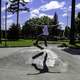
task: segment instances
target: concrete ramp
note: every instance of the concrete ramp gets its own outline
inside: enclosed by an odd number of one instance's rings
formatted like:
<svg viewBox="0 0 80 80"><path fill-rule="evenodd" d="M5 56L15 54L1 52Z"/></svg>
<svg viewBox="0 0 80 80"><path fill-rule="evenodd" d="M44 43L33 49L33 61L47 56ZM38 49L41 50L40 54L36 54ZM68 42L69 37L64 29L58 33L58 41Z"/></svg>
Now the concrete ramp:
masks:
<svg viewBox="0 0 80 80"><path fill-rule="evenodd" d="M11 68L16 69L14 68L21 69L25 69L32 68L32 64L31 66L32 62L34 62L34 60L32 58L33 56L41 52L44 52L44 55L36 59L38 60L35 60L35 63L37 63L39 67L43 68L41 67L43 67L42 63L43 65L43 61L45 53L49 54L48 55L46 63L50 71L52 72L56 71L54 72L66 72L70 71L68 72L72 71L69 69L70 63L66 61L65 61L61 58L59 57L57 53L56 53L50 49L47 49L41 50L35 47L27 47L29 48L25 47L27 48L23 48L17 51L10 55L6 56L2 58L0 58L0 68Z"/></svg>

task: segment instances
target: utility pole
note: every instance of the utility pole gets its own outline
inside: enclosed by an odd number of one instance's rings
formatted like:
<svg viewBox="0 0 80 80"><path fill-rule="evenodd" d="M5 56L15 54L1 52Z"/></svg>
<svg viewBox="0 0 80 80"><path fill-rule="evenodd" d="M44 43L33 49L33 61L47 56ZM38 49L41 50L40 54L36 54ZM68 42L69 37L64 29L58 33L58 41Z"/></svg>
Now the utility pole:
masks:
<svg viewBox="0 0 80 80"><path fill-rule="evenodd" d="M70 44L75 44L75 0L72 0L72 5L71 18L71 24L70 37Z"/></svg>
<svg viewBox="0 0 80 80"><path fill-rule="evenodd" d="M19 24L19 4L20 0L18 0L17 3L17 28Z"/></svg>
<svg viewBox="0 0 80 80"><path fill-rule="evenodd" d="M0 0L0 44L1 42L1 6L2 0Z"/></svg>
<svg viewBox="0 0 80 80"><path fill-rule="evenodd" d="M16 13L17 15L17 27L19 23L19 11L28 11L29 13L29 8L26 7L27 2L24 1L26 0L9 0L11 3L9 7L8 6L8 11L14 13L12 14ZM20 6L20 5L23 7L22 9Z"/></svg>
<svg viewBox="0 0 80 80"><path fill-rule="evenodd" d="M68 0L66 0L67 10L66 8L67 16L67 28L68 26Z"/></svg>
<svg viewBox="0 0 80 80"><path fill-rule="evenodd" d="M5 48L7 45L7 8L8 2L6 2L5 5Z"/></svg>

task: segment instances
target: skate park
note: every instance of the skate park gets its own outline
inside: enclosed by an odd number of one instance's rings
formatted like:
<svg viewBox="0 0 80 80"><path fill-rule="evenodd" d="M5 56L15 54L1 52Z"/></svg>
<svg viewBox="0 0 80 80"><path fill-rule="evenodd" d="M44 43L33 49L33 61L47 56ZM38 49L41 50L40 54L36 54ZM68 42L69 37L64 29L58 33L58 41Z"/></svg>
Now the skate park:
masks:
<svg viewBox="0 0 80 80"><path fill-rule="evenodd" d="M80 6L80 1L78 0L70 0L70 2L62 0L57 1L59 0L54 1L50 0L51 1L39 0L40 1L33 0L28 0L28 2L26 2L27 0L16 0L3 1L1 0L0 3L1 8L0 17L1 15L0 22L0 67L0 80L45 80L70 80L80 80L80 37L79 39L80 33L79 35L80 27L79 29L80 23L80 15L79 8L80 10L79 4ZM2 5L4 4L5 6Z"/></svg>

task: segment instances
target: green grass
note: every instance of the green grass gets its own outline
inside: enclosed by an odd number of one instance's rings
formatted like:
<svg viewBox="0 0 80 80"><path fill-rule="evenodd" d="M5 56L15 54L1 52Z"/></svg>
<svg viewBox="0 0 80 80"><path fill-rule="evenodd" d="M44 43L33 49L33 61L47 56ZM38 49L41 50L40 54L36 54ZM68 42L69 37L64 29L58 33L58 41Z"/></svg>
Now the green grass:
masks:
<svg viewBox="0 0 80 80"><path fill-rule="evenodd" d="M9 47L16 47L19 46L17 47L24 46L32 46L32 40L28 40L20 39L21 40L13 41L7 41L6 43L8 48ZM2 41L2 43L0 45L2 47L6 46L5 45L5 41Z"/></svg>
<svg viewBox="0 0 80 80"><path fill-rule="evenodd" d="M19 39L21 40L13 41L7 41L7 47L22 47L33 46L33 42L32 39L25 39L27 40L23 39ZM80 42L76 42L76 44L75 45L71 45L69 44L69 40L59 40L57 41L48 41L48 44L60 44L60 47L67 47L76 48L80 48ZM5 41L2 41L2 43L0 43L0 47L5 47ZM42 40L41 43L43 43ZM34 41L35 43L35 40Z"/></svg>
<svg viewBox="0 0 80 80"><path fill-rule="evenodd" d="M56 41L48 41L49 44L58 44L69 43L69 40L60 40Z"/></svg>
<svg viewBox="0 0 80 80"><path fill-rule="evenodd" d="M75 42L75 44L73 45L69 44L69 40L68 42L62 42L60 45L60 47L66 47L73 48L80 49L80 42Z"/></svg>

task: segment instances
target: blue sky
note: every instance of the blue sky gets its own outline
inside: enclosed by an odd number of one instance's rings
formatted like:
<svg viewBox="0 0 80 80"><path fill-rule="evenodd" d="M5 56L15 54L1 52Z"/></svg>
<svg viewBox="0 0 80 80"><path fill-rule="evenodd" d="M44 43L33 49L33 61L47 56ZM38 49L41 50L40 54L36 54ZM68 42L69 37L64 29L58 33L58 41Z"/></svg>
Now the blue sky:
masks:
<svg viewBox="0 0 80 80"><path fill-rule="evenodd" d="M60 23L63 29L64 29L64 26L67 25L67 14L68 16L68 25L70 25L71 19L71 1L73 0L24 0L29 3L26 5L29 9L30 7L30 12L24 11L20 12L19 21L22 26L25 22L27 20L34 17L34 18L37 17L47 16L51 18L53 18L55 11L58 15L59 23ZM7 22L8 26L7 24L7 30L9 27L12 23L16 23L16 14L14 14L8 13L7 19L8 18ZM2 0L2 29L4 29L4 25L5 23L4 24L5 14L5 5L6 1L7 1L9 0ZM80 0L76 0L76 14L75 17L79 11L80 13ZM10 3L9 1L7 6L7 8L10 4Z"/></svg>

